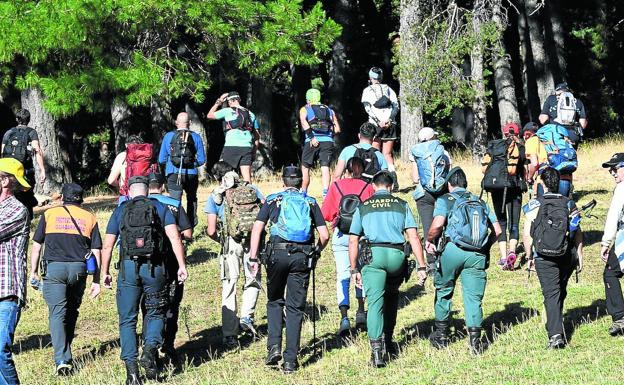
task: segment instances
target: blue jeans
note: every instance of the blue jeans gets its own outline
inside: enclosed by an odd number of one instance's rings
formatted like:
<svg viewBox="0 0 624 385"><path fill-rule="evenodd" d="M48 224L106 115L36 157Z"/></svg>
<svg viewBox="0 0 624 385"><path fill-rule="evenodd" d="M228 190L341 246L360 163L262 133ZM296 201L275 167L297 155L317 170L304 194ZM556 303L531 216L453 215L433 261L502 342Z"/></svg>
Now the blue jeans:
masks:
<svg viewBox="0 0 624 385"><path fill-rule="evenodd" d="M560 180L559 185L559 191L558 193L564 196L569 196L571 190L572 184L573 183L569 180ZM538 196L542 196L544 192L542 184L537 184L537 194Z"/></svg>
<svg viewBox="0 0 624 385"><path fill-rule="evenodd" d="M21 314L21 306L15 301L4 300L6 301L0 301L0 385L11 385L20 383L18 377L12 355L12 348L15 330Z"/></svg>
<svg viewBox="0 0 624 385"><path fill-rule="evenodd" d="M136 361L138 357L138 345L136 329L141 297L145 296L145 306L146 310L143 328L144 332L143 339L146 347L160 347L163 342L163 332L165 320L165 315L168 304L164 266L147 263L138 263L138 275L136 270L137 266L135 262L130 260L121 260L120 272L117 283L117 306L119 317L120 338L121 346L121 360L126 361Z"/></svg>
<svg viewBox="0 0 624 385"><path fill-rule="evenodd" d="M350 268L351 268L348 254L348 250L342 250L337 247L335 248L339 250L334 250L334 254L336 266L336 292L338 305L339 307L344 306L350 307L350 289L351 277ZM355 290L356 298L363 298L362 290L356 287Z"/></svg>
<svg viewBox="0 0 624 385"><path fill-rule="evenodd" d="M82 262L49 262L43 286L43 296L48 306L49 314L49 325L52 343L54 350L54 360L57 365L62 362L68 363L72 361L71 344L73 340L75 328L86 284L86 264Z"/></svg>

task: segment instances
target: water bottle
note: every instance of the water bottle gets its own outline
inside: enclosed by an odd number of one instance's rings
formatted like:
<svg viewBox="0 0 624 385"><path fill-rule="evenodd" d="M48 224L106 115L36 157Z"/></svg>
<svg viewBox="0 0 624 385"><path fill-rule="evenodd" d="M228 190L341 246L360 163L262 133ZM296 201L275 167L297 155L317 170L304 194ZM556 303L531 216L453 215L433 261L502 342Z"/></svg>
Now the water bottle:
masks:
<svg viewBox="0 0 624 385"><path fill-rule="evenodd" d="M97 271L97 262L95 257L93 253L89 252L85 257L86 263L86 270L87 274L92 275Z"/></svg>
<svg viewBox="0 0 624 385"><path fill-rule="evenodd" d="M30 284L33 289L38 290L42 290L43 282L40 280L33 277L33 278L30 279Z"/></svg>
<svg viewBox="0 0 624 385"><path fill-rule="evenodd" d="M578 215L575 215L571 218L569 226L569 231L572 232L578 230L581 220L581 216L577 214Z"/></svg>

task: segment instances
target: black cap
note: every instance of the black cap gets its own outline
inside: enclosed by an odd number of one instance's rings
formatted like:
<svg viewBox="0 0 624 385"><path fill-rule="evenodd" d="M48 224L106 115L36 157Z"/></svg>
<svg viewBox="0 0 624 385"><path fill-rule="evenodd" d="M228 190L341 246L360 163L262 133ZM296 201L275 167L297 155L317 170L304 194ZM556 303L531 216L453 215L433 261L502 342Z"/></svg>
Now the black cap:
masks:
<svg viewBox="0 0 624 385"><path fill-rule="evenodd" d="M557 84L555 88L555 91L568 91L569 89L567 82L563 82L558 84Z"/></svg>
<svg viewBox="0 0 624 385"><path fill-rule="evenodd" d="M620 163L624 163L624 153L615 153L611 158L609 161L603 163L602 166L604 168L617 167Z"/></svg>
<svg viewBox="0 0 624 385"><path fill-rule="evenodd" d="M523 132L526 131L537 131L538 129L539 128L537 123L533 122L527 122L523 127Z"/></svg>
<svg viewBox="0 0 624 385"><path fill-rule="evenodd" d="M285 178L301 178L303 177L301 169L302 168L292 165L288 166L283 167L282 177Z"/></svg>
<svg viewBox="0 0 624 385"><path fill-rule="evenodd" d="M165 179L163 175L159 172L150 172L148 176L148 180L150 184L152 183L156 183L160 185L164 185L165 181Z"/></svg>
<svg viewBox="0 0 624 385"><path fill-rule="evenodd" d="M75 183L65 183L62 188L61 192L64 202L72 202L81 203L83 200L83 194L84 190L81 186Z"/></svg>
<svg viewBox="0 0 624 385"><path fill-rule="evenodd" d="M360 126L359 132L363 137L371 139L375 136L376 130L375 126L368 122L366 122Z"/></svg>
<svg viewBox="0 0 624 385"><path fill-rule="evenodd" d="M148 177L144 176L132 176L128 181L128 186L129 186L136 183L141 183L147 185L149 184L149 180Z"/></svg>

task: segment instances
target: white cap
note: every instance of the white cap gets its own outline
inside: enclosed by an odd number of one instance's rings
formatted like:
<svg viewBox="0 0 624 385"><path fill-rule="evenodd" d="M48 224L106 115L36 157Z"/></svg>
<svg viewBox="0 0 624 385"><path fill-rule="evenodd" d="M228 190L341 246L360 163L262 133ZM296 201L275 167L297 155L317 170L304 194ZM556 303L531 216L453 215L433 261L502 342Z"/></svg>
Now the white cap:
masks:
<svg viewBox="0 0 624 385"><path fill-rule="evenodd" d="M423 142L431 140L434 136L439 135L436 131L429 127L424 127L419 130L418 134L418 138L419 142Z"/></svg>

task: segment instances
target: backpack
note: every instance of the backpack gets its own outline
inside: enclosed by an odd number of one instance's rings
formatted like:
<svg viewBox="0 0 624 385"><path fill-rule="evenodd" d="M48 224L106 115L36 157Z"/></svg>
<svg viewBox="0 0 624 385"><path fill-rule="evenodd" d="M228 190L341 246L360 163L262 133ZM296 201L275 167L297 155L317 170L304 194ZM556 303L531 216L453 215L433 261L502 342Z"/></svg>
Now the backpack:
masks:
<svg viewBox="0 0 624 385"><path fill-rule="evenodd" d="M297 191L288 191L279 194L281 200L278 204L280 208L277 221L272 228L272 235L278 236L286 241L302 243L309 241L312 235L312 228L311 205L310 198Z"/></svg>
<svg viewBox="0 0 624 385"><path fill-rule="evenodd" d="M226 228L227 234L238 242L242 240L249 240L253 226L260 208L260 201L258 198L256 190L247 183L242 183L237 186L226 190L225 195L225 208Z"/></svg>
<svg viewBox="0 0 624 385"><path fill-rule="evenodd" d="M124 203L120 224L121 240L121 255L124 257L142 257L150 260L160 255L165 246L164 243L164 230L162 225L156 208L152 200L144 196L138 196Z"/></svg>
<svg viewBox="0 0 624 385"><path fill-rule="evenodd" d="M557 98L557 115L554 120L559 123L565 125L571 125L575 124L575 120L577 111L576 100L572 93L568 92L562 92Z"/></svg>
<svg viewBox="0 0 624 385"><path fill-rule="evenodd" d="M377 99L373 106L378 109L384 109L389 108L393 105L390 99L390 89L387 85L386 87L386 91L388 95L384 95L384 89L383 85L379 84L379 87L381 96L379 97ZM377 97L377 93L375 91L374 86L371 85L371 88L376 97Z"/></svg>
<svg viewBox="0 0 624 385"><path fill-rule="evenodd" d="M567 139L567 130L562 126L558 124L547 124L539 129L536 134L544 146L547 153L548 162L549 166L555 168L562 174L572 174L578 167L578 161L576 151Z"/></svg>
<svg viewBox="0 0 624 385"><path fill-rule="evenodd" d="M450 166L450 160L446 154L444 148L438 140L434 140L416 144L412 149L412 154L417 165L421 186L430 193L437 193L443 190L446 186L446 179Z"/></svg>
<svg viewBox="0 0 624 385"><path fill-rule="evenodd" d="M338 183L334 184L341 196L339 204L339 209L338 216L335 223L335 228L338 228L342 234L348 234L350 229L354 213L362 202L361 196L364 191L368 187L368 183L365 184L359 194L343 194L339 187Z"/></svg>
<svg viewBox="0 0 624 385"><path fill-rule="evenodd" d="M305 106L308 116L312 117L307 119L310 124L310 126L314 132L327 135L331 133L333 129L333 122L332 118L331 111L326 105L320 104L314 104L310 105Z"/></svg>
<svg viewBox="0 0 624 385"><path fill-rule="evenodd" d="M482 185L483 189L487 191L498 190L516 186L517 178L515 178L519 173L519 168L520 150L518 144L512 139L507 138L489 141L487 146L486 153L482 161L482 170L484 174Z"/></svg>
<svg viewBox="0 0 624 385"><path fill-rule="evenodd" d="M240 107L231 107L235 119L230 121L224 122L225 130L238 129L242 130L253 131L254 128L250 113L246 108Z"/></svg>
<svg viewBox="0 0 624 385"><path fill-rule="evenodd" d="M25 166L32 163L32 150L31 140L29 134L30 127L14 127L7 138L2 157L6 157L13 158L21 162Z"/></svg>
<svg viewBox="0 0 624 385"><path fill-rule="evenodd" d="M537 215L531 226L530 233L533 240L533 247L538 254L549 257L558 257L562 256L568 251L569 239L569 220L570 212L568 206L569 199L559 194L545 194L541 197L536 198L540 204Z"/></svg>
<svg viewBox="0 0 624 385"><path fill-rule="evenodd" d="M126 146L125 175L124 183L120 188L120 195L127 195L128 191L128 183L130 178L136 176L146 176L151 172L155 170L155 164L153 161L153 148L152 144L144 143L131 143Z"/></svg>
<svg viewBox="0 0 624 385"><path fill-rule="evenodd" d="M176 130L170 142L170 158L173 165L178 168L190 169L195 168L196 155L197 151L193 138L192 131L186 129L182 130Z"/></svg>
<svg viewBox="0 0 624 385"><path fill-rule="evenodd" d="M364 170L362 174L362 179L368 182L370 182L375 174L381 170L381 168L377 154L378 150L371 146L369 149L364 149L355 145L356 150L353 156L359 158L363 160L365 165Z"/></svg>
<svg viewBox="0 0 624 385"><path fill-rule="evenodd" d="M481 199L468 192L466 192L461 195L450 193L456 200L448 215L448 221L445 233L452 243L464 250L475 251L482 251L487 245L489 236L488 225L488 210L486 205Z"/></svg>

